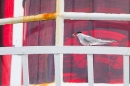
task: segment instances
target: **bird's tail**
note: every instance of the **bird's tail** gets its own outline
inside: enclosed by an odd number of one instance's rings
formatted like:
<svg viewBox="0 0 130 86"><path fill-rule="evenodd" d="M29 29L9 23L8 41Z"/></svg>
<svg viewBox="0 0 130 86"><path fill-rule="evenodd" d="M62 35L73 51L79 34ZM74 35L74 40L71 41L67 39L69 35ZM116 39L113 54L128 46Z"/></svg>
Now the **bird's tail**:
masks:
<svg viewBox="0 0 130 86"><path fill-rule="evenodd" d="M101 42L112 43L113 42L117 42L114 40L101 40Z"/></svg>

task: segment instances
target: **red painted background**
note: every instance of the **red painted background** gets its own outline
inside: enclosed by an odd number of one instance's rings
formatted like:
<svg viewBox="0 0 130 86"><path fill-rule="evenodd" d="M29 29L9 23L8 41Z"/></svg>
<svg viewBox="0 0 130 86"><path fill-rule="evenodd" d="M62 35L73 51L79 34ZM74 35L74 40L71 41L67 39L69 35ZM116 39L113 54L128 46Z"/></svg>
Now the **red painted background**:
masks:
<svg viewBox="0 0 130 86"><path fill-rule="evenodd" d="M0 65L1 63L0 70L0 86L10 86L10 75L11 61L11 55L3 55L5 56L0 56ZM0 26L0 46L3 47L12 46L12 25L8 24L9 25ZM14 4L14 0L1 0L0 3L0 18L4 18L13 17Z"/></svg>

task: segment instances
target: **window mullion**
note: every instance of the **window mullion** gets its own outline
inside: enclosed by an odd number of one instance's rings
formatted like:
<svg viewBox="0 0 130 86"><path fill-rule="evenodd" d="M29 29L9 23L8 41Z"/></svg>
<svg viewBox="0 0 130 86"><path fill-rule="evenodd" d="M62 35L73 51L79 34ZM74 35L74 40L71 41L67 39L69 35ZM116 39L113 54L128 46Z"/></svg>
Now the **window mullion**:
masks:
<svg viewBox="0 0 130 86"><path fill-rule="evenodd" d="M56 28L55 41L55 45L58 46L63 46L64 36L64 19L60 16L59 15L64 12L64 0L56 0L56 11L57 15L56 20ZM56 86L63 86L63 54L54 54L54 58L55 70L55 78Z"/></svg>

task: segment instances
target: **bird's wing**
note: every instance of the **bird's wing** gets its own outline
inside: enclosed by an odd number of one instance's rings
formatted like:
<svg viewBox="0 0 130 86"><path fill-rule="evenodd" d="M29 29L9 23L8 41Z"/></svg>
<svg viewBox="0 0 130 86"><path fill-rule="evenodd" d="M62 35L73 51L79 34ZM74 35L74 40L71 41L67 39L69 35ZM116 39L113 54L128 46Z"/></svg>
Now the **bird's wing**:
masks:
<svg viewBox="0 0 130 86"><path fill-rule="evenodd" d="M88 42L92 43L90 42L95 42L99 40L100 39L97 39L93 37L89 36L85 36L84 39L84 41Z"/></svg>

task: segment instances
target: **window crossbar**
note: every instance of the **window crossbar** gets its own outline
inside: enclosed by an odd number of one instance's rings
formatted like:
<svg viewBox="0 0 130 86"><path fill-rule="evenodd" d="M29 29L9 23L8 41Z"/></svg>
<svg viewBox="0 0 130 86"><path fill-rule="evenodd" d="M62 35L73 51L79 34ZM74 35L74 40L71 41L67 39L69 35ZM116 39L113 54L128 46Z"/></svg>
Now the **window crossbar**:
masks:
<svg viewBox="0 0 130 86"><path fill-rule="evenodd" d="M23 59L23 64L24 68L23 73L26 74L24 78L24 85L29 85L29 78L28 69L28 65L27 61L28 63L27 56L29 54L54 54L55 60L55 64L56 74L55 76L57 80L56 81L56 86L62 86L63 81L61 80L63 76L62 75L60 70L62 69L63 71L63 67L59 65L59 60L60 58L60 62L63 63L63 59L61 58L62 56L60 55L65 54L87 54L88 68L88 86L94 86L94 82L93 61L93 54L110 54L119 55L123 55L123 71L124 79L123 77L124 82L124 86L129 86L129 62L130 48L126 47L115 47L99 46L29 46L25 47L1 47L0 50L0 55L9 55L7 54L21 55Z"/></svg>

